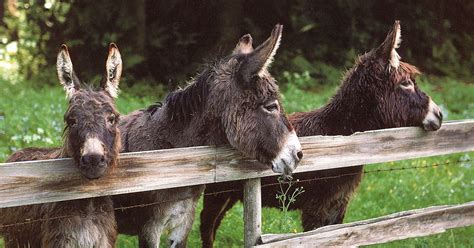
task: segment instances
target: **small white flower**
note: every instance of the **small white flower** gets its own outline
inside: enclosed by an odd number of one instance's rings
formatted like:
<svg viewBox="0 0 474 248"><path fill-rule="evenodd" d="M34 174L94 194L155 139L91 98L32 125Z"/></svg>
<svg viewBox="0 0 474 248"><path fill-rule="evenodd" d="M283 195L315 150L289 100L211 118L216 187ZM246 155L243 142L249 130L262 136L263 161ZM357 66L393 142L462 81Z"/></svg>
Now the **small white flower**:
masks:
<svg viewBox="0 0 474 248"><path fill-rule="evenodd" d="M47 137L43 138L43 140L44 142L49 144L53 144L53 142L51 138Z"/></svg>
<svg viewBox="0 0 474 248"><path fill-rule="evenodd" d="M41 140L41 136L37 135L38 134L33 134L32 137L33 142L34 141Z"/></svg>

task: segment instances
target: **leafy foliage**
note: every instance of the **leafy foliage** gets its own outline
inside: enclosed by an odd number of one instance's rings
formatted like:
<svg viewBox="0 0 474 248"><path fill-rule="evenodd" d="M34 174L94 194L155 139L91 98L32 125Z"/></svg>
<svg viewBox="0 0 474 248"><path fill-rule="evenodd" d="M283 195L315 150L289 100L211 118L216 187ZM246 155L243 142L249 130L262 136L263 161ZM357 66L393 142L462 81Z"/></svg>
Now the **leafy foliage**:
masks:
<svg viewBox="0 0 474 248"><path fill-rule="evenodd" d="M125 69L128 73L127 84L134 84L141 79L174 87L179 82L193 74L197 68L197 63L219 54L228 54L241 35L251 32L257 45L264 40L274 24L281 23L285 25L282 47L274 66L276 75L281 79L283 71L302 72L307 71L321 84L334 78L327 70L331 65L340 68L349 66L356 55L364 52L378 45L395 19L402 20L402 35L404 40L400 54L406 59L418 65L426 72L458 78L471 78L474 66L474 15L474 1L427 1L403 2L390 0L348 1L268 1L200 2L180 0L170 2L146 0L132 1L94 1L94 5L88 2L68 0L61 1L51 0L36 1L18 0L15 11L5 8L0 25L0 58L13 59L18 63L23 76L48 78L52 71L48 64L54 64L56 54L61 42L70 45L73 59L80 75L86 78L96 73L106 54L106 47L109 42L118 43L124 58ZM317 75L331 75L328 79Z"/></svg>

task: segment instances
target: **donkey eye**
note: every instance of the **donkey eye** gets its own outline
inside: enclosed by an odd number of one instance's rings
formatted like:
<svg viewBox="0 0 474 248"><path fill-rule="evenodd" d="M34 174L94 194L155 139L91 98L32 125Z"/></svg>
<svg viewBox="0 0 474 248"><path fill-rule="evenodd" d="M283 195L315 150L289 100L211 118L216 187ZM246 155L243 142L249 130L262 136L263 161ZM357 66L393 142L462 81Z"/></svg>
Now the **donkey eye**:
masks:
<svg viewBox="0 0 474 248"><path fill-rule="evenodd" d="M265 109L269 112L273 112L278 110L278 104L275 102L269 104L264 106Z"/></svg>
<svg viewBox="0 0 474 248"><path fill-rule="evenodd" d="M70 127L74 127L77 123L77 120L74 118L68 118L66 121L68 126Z"/></svg>
<svg viewBox="0 0 474 248"><path fill-rule="evenodd" d="M413 86L413 82L408 80L401 82L401 86L405 88L411 87Z"/></svg>
<svg viewBox="0 0 474 248"><path fill-rule="evenodd" d="M110 124L113 125L115 123L116 119L116 115L115 114L111 114L108 118L109 119L107 119Z"/></svg>

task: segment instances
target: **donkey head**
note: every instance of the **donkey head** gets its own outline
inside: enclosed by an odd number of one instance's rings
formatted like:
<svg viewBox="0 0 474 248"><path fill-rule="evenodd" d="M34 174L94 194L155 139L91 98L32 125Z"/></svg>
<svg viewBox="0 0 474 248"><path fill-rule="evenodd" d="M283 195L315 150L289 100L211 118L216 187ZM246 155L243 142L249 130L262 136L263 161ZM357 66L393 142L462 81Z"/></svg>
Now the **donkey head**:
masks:
<svg viewBox="0 0 474 248"><path fill-rule="evenodd" d="M100 178L106 171L108 167L115 167L118 154L120 147L120 134L117 124L119 116L114 104L114 99L117 95L118 87L122 69L122 63L120 54L116 45L112 43L109 47L109 52L106 64L106 69L105 76L101 83L99 91L93 90L88 87L82 88L78 79L74 72L72 64L67 47L63 44L57 58L57 70L60 83L63 85L69 100L69 105L64 117L66 124L64 135L65 141L65 155L72 157L83 175L90 179Z"/></svg>
<svg viewBox="0 0 474 248"><path fill-rule="evenodd" d="M416 78L420 73L416 67L407 63L401 61L396 49L399 48L401 41L400 21L396 21L382 44L368 53L361 56L352 70L352 76L356 76L360 82L366 82L360 85L360 90L365 91L358 97L370 96L370 99L364 99L365 102L377 107L375 110L376 114L375 121L379 123L380 128L411 126L422 126L425 130L432 131L440 129L442 121L442 114L439 107L416 85Z"/></svg>
<svg viewBox="0 0 474 248"><path fill-rule="evenodd" d="M260 161L271 165L274 172L289 175L296 167L303 155L300 144L293 128L287 119L279 100L279 91L276 80L269 74L268 69L279 46L282 33L282 25L276 25L268 39L255 50L252 46L252 37L248 34L242 37L231 55L215 67L215 76L210 95L212 108L216 109L228 140L231 145L248 155L256 158Z"/></svg>

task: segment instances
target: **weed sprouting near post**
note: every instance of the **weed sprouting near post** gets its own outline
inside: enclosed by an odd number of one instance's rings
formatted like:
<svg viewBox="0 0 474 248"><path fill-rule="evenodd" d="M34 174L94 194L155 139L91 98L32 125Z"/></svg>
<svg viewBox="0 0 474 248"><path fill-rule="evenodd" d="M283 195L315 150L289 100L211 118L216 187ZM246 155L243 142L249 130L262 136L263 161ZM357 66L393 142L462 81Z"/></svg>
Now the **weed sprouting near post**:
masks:
<svg viewBox="0 0 474 248"><path fill-rule="evenodd" d="M276 193L276 198L279 202L284 215L283 219L281 222L281 230L286 230L291 228L291 223L293 220L288 214L289 207L294 203L299 195L305 192L303 187L297 187L292 190L294 185L300 181L298 179L294 180L290 176L289 180L282 178L284 177L279 177L278 179L280 190Z"/></svg>

